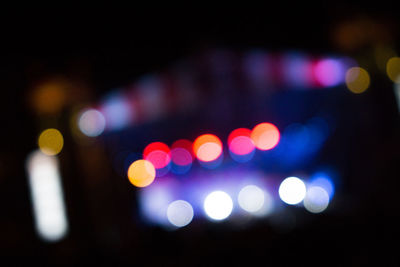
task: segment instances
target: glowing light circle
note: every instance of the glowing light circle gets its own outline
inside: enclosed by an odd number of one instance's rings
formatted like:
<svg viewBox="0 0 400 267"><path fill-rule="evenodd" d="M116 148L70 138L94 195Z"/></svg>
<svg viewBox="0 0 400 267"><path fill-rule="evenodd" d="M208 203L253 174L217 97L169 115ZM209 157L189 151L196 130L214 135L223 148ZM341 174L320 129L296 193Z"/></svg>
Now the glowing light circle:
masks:
<svg viewBox="0 0 400 267"><path fill-rule="evenodd" d="M191 204L186 201L182 200L176 200L169 205L167 209L167 217L170 223L177 227L183 227L187 225L192 221L194 213Z"/></svg>
<svg viewBox="0 0 400 267"><path fill-rule="evenodd" d="M81 132L87 136L91 137L95 137L98 136L103 133L104 130L106 125L105 120L105 119L102 113L95 109L90 109L83 111L80 115L78 121L78 125Z"/></svg>
<svg viewBox="0 0 400 267"><path fill-rule="evenodd" d="M217 221L226 219L231 213L233 209L233 202L230 196L226 193L222 191L215 191L211 193L205 198L204 205L204 209L208 217L212 219Z"/></svg>
<svg viewBox="0 0 400 267"><path fill-rule="evenodd" d="M156 171L152 163L149 161L141 159L142 160L137 160L131 164L129 168L128 169L127 175L129 179L129 180L134 186L141 187L145 187L150 185L154 180L156 175Z"/></svg>
<svg viewBox="0 0 400 267"><path fill-rule="evenodd" d="M194 141L193 146L193 151L196 156L200 161L209 162L216 160L222 153L222 143L219 138L214 135L210 134L205 134L200 136Z"/></svg>
<svg viewBox="0 0 400 267"><path fill-rule="evenodd" d="M64 142L63 136L59 130L52 128L43 131L40 135L38 139L38 145L42 153L46 154L47 155L56 155L61 152Z"/></svg>
<svg viewBox="0 0 400 267"><path fill-rule="evenodd" d="M338 60L330 59L323 59L325 60L320 60L315 66L314 71L316 80L323 86L329 87L338 85L339 84L344 81L344 73L342 64Z"/></svg>
<svg viewBox="0 0 400 267"><path fill-rule="evenodd" d="M306 187L303 181L300 179L296 177L289 177L282 181L280 185L279 190L279 195L282 201L290 205L294 205L300 203L304 198L306 194Z"/></svg>
<svg viewBox="0 0 400 267"><path fill-rule="evenodd" d="M322 187L315 186L308 189L303 203L306 210L312 213L318 213L322 212L328 207L330 198L329 195Z"/></svg>
<svg viewBox="0 0 400 267"><path fill-rule="evenodd" d="M256 147L261 150L268 150L272 149L278 144L280 139L280 135L279 131L276 126L270 123L260 123L254 127L251 134L251 138L253 141Z"/></svg>
<svg viewBox="0 0 400 267"><path fill-rule="evenodd" d="M161 142L153 142L146 146L143 152L143 158L151 162L156 169L161 169L165 168L169 164L171 160L170 151L169 147L165 144Z"/></svg>
<svg viewBox="0 0 400 267"><path fill-rule="evenodd" d="M260 188L254 185L250 185L243 187L240 191L238 195L238 202L241 208L248 212L253 213L255 213L261 210L264 204L265 200L265 196L264 191Z"/></svg>
<svg viewBox="0 0 400 267"><path fill-rule="evenodd" d="M358 94L362 93L367 90L370 84L370 77L368 73L365 69L358 67L353 67L349 69L348 69L345 76L345 80L347 88L352 92L356 94Z"/></svg>
<svg viewBox="0 0 400 267"><path fill-rule="evenodd" d="M191 164L193 159L190 152L184 148L176 147L178 148L173 148L171 151L171 159L174 164L181 166L185 166Z"/></svg>

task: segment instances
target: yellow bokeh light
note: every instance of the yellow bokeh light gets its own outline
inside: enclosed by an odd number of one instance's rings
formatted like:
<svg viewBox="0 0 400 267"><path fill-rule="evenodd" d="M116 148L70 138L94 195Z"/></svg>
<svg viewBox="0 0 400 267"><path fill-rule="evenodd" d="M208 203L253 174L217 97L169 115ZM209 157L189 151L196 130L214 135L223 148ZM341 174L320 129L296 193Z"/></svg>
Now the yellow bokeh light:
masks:
<svg viewBox="0 0 400 267"><path fill-rule="evenodd" d="M44 154L49 155L55 155L61 152L64 142L62 134L56 129L51 128L42 132L39 137L38 141L38 145L40 149Z"/></svg>
<svg viewBox="0 0 400 267"><path fill-rule="evenodd" d="M156 173L156 171L152 163L149 161L141 159L142 160L137 160L131 164L129 168L127 173L129 180L134 186L141 187L145 187L149 185L154 181Z"/></svg>
<svg viewBox="0 0 400 267"><path fill-rule="evenodd" d="M347 70L345 79L347 87L350 91L357 94L362 93L367 90L370 84L370 77L368 73L365 69L358 67L353 67Z"/></svg>
<svg viewBox="0 0 400 267"><path fill-rule="evenodd" d="M400 57L393 57L388 60L386 67L387 74L392 81L396 83L400 83Z"/></svg>

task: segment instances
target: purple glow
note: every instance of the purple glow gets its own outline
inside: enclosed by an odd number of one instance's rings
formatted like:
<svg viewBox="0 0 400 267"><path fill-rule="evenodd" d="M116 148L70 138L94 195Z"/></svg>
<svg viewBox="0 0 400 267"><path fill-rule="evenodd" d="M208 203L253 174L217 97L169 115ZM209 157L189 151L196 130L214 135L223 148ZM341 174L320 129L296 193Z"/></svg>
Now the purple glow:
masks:
<svg viewBox="0 0 400 267"><path fill-rule="evenodd" d="M314 70L315 78L319 84L323 86L330 87L335 86L343 82L344 80L344 76L345 72L344 68L341 63L337 60L331 59L325 59L320 61L315 65L315 66Z"/></svg>
<svg viewBox="0 0 400 267"><path fill-rule="evenodd" d="M307 87L311 86L312 80L312 65L310 61L306 57L299 55L290 55L285 58L284 62L285 72L285 76L286 82L290 85L298 87Z"/></svg>

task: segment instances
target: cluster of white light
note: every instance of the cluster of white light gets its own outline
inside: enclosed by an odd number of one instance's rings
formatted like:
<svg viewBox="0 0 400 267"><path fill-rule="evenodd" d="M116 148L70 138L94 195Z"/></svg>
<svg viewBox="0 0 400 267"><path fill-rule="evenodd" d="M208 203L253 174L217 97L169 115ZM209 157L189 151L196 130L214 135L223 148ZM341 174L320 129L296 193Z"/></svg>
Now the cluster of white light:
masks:
<svg viewBox="0 0 400 267"><path fill-rule="evenodd" d="M220 190L211 191L202 198L202 209L207 218L214 222L226 220L234 211L236 203L246 214L257 217L263 217L267 216L273 212L275 207L274 203L274 199L268 191L262 186L249 183L239 189L235 199L232 197L231 190L226 191ZM328 179L319 177L306 184L300 178L294 177L288 177L281 182L278 192L281 200L288 205L296 205L303 203L305 209L312 213L319 213L323 211L328 207L330 199L333 193L333 186ZM191 223L193 219L195 211L192 205L187 201L182 199L174 200L168 189L162 186L148 189L145 198L142 198L144 210L148 218L162 224L177 227L183 227Z"/></svg>

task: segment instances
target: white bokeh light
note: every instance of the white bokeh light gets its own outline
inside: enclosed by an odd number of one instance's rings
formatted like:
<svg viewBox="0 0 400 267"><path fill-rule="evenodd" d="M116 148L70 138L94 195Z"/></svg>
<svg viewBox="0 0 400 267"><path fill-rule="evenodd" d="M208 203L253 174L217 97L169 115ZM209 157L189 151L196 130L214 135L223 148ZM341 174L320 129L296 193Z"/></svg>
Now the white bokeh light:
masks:
<svg viewBox="0 0 400 267"><path fill-rule="evenodd" d="M254 185L249 185L244 187L240 190L240 191L238 195L238 202L241 208L248 212L253 213L257 212L258 211L263 207L265 199L264 192L262 189Z"/></svg>
<svg viewBox="0 0 400 267"><path fill-rule="evenodd" d="M27 161L27 169L32 202L34 219L37 232L42 239L49 242L55 242L64 238L69 230L65 204L63 196L63 192L57 157L44 155L41 151L35 151L28 156Z"/></svg>
<svg viewBox="0 0 400 267"><path fill-rule="evenodd" d="M267 191L263 190L264 196L264 201L263 205L260 209L253 213L254 215L258 217L262 217L269 216L274 210L274 200L270 193Z"/></svg>
<svg viewBox="0 0 400 267"><path fill-rule="evenodd" d="M305 208L310 212L313 213L319 213L323 211L328 207L329 201L329 194L321 187L315 186L308 189L303 203Z"/></svg>
<svg viewBox="0 0 400 267"><path fill-rule="evenodd" d="M303 181L300 179L296 177L288 177L280 184L279 191L279 195L282 201L288 204L293 205L300 203L304 198L306 194L306 187Z"/></svg>
<svg viewBox="0 0 400 267"><path fill-rule="evenodd" d="M94 137L98 136L104 131L105 127L105 119L102 113L95 109L90 109L83 111L80 115L78 121L78 125L81 132L90 137Z"/></svg>
<svg viewBox="0 0 400 267"><path fill-rule="evenodd" d="M233 207L233 203L231 197L226 193L222 191L214 191L207 196L204 202L204 209L208 217L209 217L214 220L221 220L225 219L231 214Z"/></svg>
<svg viewBox="0 0 400 267"><path fill-rule="evenodd" d="M169 205L167 211L167 217L170 223L175 226L178 227L183 227L187 225L192 221L194 213L191 204L186 201L182 200L176 200Z"/></svg>

